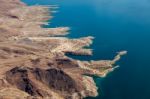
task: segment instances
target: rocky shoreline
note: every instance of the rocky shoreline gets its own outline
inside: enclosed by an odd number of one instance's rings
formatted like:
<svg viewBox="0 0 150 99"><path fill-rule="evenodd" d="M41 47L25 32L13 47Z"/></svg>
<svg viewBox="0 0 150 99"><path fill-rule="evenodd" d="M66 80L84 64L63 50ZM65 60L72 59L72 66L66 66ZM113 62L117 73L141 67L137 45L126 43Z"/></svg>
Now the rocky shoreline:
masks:
<svg viewBox="0 0 150 99"><path fill-rule="evenodd" d="M52 18L49 8L54 6L28 6L22 2L18 0L0 0L0 99L82 99L89 96L93 96L94 97L98 95L96 86L93 78L85 75L96 75L100 77L104 77L108 72L113 71L115 63L119 60L121 56L127 53L126 51L119 52L117 56L112 60L86 61L82 61L73 59L64 55L67 53L77 55L92 55L92 49L85 48L92 44L93 37L90 36L77 39L70 39L63 36L68 33L69 29L68 27L48 28L44 28L41 26L49 24L46 21Z"/></svg>

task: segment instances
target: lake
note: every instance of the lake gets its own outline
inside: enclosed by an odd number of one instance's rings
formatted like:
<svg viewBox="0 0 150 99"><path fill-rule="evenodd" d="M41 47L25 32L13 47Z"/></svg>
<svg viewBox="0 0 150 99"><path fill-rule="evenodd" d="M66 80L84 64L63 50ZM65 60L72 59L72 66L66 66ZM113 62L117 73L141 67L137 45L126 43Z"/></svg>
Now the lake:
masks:
<svg viewBox="0 0 150 99"><path fill-rule="evenodd" d="M93 36L95 37L93 45L90 47L94 50L93 56L88 57L86 56L80 56L74 57L82 60L86 60L93 59L91 60L106 59L112 59L116 54L116 52L123 50L127 50L128 54L125 56L117 63L120 67L114 71L110 73L104 78L94 78L96 83L99 88L99 96L95 98L86 98L89 99L150 99L150 0L22 0L29 5L37 4L42 5L59 5L59 9L55 9L59 12L53 14L54 18L51 20L50 27L67 26L71 28L70 33L67 37L74 38L89 36Z"/></svg>

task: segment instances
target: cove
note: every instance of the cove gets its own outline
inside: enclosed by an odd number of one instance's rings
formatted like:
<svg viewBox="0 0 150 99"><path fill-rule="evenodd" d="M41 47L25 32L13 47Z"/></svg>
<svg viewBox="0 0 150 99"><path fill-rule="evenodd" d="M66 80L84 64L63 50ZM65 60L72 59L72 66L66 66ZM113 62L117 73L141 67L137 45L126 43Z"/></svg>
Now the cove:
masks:
<svg viewBox="0 0 150 99"><path fill-rule="evenodd" d="M121 66L111 73L106 76L108 77L102 78L95 78L95 82L99 88L99 96L95 98L86 98L89 99L150 99L150 63L149 65L150 57L150 27L149 29L150 23L150 4L149 0L91 0L31 0L21 0L30 5L38 4L41 5L50 5L54 4L59 6L57 10L58 12L53 14L54 18L51 20L50 25L52 27L63 26L67 26L71 28L69 36L75 38L87 36L93 36L95 37L93 45L91 47L93 50L93 56L87 57L88 56L82 57L73 57L84 60L112 59L116 52L123 50L127 50L128 54L121 59L119 63L117 63Z"/></svg>

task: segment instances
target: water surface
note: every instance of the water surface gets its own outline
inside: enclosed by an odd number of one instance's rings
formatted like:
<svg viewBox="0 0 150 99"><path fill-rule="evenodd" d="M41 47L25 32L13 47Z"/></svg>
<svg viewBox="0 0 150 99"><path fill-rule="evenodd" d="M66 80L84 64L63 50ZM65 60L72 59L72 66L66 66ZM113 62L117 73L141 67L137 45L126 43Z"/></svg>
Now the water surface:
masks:
<svg viewBox="0 0 150 99"><path fill-rule="evenodd" d="M88 60L90 59L94 60L103 59L111 59L115 56L117 51L123 50L127 50L129 54L124 57L117 63L121 66L113 72L109 74L106 78L95 78L96 83L99 88L100 95L95 98L87 98L90 99L150 99L150 57L150 1L148 0L22 0L30 5L37 4L48 5L50 4L59 5L58 13L55 13L54 16L55 16L51 22L50 27L64 26L68 26L72 28L70 32L69 37L82 37L90 35L95 37L94 44L90 47L92 47L94 51L94 55L91 57L76 57L76 58Z"/></svg>

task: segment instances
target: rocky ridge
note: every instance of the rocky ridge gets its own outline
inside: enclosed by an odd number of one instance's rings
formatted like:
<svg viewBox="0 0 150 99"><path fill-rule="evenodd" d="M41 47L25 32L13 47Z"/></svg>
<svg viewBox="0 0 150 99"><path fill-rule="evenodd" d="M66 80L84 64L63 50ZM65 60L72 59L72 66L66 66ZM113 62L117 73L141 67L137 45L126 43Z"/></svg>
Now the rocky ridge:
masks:
<svg viewBox="0 0 150 99"><path fill-rule="evenodd" d="M93 37L90 36L77 39L70 39L63 36L68 34L69 27L48 28L44 28L41 26L49 24L46 21L52 18L51 13L52 13L51 8L56 6L28 6L22 2L18 0L0 0L0 99L83 99L84 97L93 96L93 97L98 95L96 86L94 82L92 77L86 75L95 75L103 77L109 72L113 70L115 63L119 60L121 56L127 53L126 51L119 52L117 56L112 60L88 61L84 61L76 60L66 56L67 53L77 55L92 55L92 49L86 48L91 45Z"/></svg>

